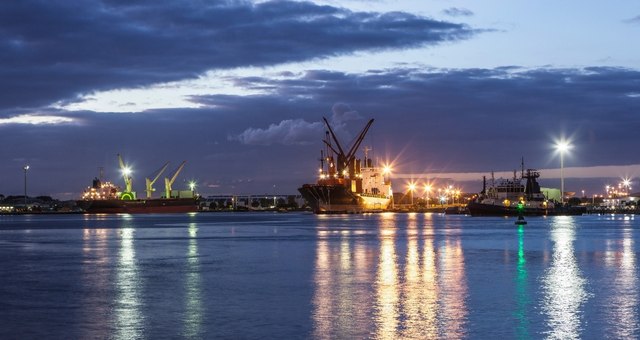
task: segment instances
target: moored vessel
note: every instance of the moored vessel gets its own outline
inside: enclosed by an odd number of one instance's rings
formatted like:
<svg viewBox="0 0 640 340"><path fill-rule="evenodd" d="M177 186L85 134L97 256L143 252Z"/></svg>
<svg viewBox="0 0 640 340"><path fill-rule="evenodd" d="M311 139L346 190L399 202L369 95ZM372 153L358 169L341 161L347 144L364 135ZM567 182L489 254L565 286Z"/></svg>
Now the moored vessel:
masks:
<svg viewBox="0 0 640 340"><path fill-rule="evenodd" d="M364 159L357 159L355 154L374 120L370 120L355 140L352 146L345 152L326 118L323 118L327 128L324 141L325 149L321 151L319 177L316 183L302 185L298 190L315 213L321 214L342 213L355 213L374 212L387 210L391 204L392 194L390 179L385 174L383 168L376 165L368 155L369 148L364 148Z"/></svg>
<svg viewBox="0 0 640 340"><path fill-rule="evenodd" d="M164 165L153 179L146 178L147 199L139 199L134 191L132 191L132 180L129 169L124 164L120 155L118 155L121 169L123 174L125 185L125 190L121 190L119 187L108 181L104 181L94 177L93 184L84 191L81 200L76 201L77 205L86 213L127 213L131 214L146 213L179 213L194 212L198 211L198 198L192 190L179 191L173 190L171 186L184 166L185 162L180 165L171 178L165 178L165 195L160 198L152 198L153 185L167 167L168 163Z"/></svg>
<svg viewBox="0 0 640 340"><path fill-rule="evenodd" d="M527 169L525 173L523 165L520 178L516 177L515 171L512 179L500 179L496 182L492 175L491 183L488 187L484 176L483 179L483 189L475 200L469 202L467 206L469 213L473 216L519 216L523 215L532 216L553 215L555 211L554 203L548 200L541 191L537 180L541 175L536 169ZM525 185L521 182L525 180Z"/></svg>

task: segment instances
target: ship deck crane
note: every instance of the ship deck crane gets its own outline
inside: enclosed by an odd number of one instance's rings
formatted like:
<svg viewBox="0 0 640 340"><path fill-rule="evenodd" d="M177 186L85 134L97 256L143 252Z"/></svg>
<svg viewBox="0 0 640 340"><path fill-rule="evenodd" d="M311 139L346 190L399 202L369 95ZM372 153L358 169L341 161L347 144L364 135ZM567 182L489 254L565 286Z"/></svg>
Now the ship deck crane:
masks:
<svg viewBox="0 0 640 340"><path fill-rule="evenodd" d="M124 200L125 197L132 199L134 198L134 194L132 192L132 177L130 176L131 172L131 170L124 162L121 155L119 153L118 156L120 169L122 172L123 177L125 184L125 190L121 196Z"/></svg>
<svg viewBox="0 0 640 340"><path fill-rule="evenodd" d="M332 138L336 145L338 149L337 151L329 142L325 140L325 144L333 151L338 154L338 175L341 176L344 169L348 169L350 164L352 163L355 158L355 154L360 145L364 139L370 127L374 121L374 119L371 119L356 138L353 144L347 153L345 153L341 145L329 123L327 119L323 117Z"/></svg>
<svg viewBox="0 0 640 340"><path fill-rule="evenodd" d="M160 176L165 170L169 164L169 162L166 162L162 168L158 171L156 175L153 179L146 178L145 177L147 198L151 198L152 196L152 192L156 190L153 188L153 184L157 181Z"/></svg>
<svg viewBox="0 0 640 340"><path fill-rule="evenodd" d="M176 179L178 175L182 170L186 162L187 161L183 161L180 165L175 171L172 177L170 178L165 178L165 197L167 198L171 198L172 185Z"/></svg>

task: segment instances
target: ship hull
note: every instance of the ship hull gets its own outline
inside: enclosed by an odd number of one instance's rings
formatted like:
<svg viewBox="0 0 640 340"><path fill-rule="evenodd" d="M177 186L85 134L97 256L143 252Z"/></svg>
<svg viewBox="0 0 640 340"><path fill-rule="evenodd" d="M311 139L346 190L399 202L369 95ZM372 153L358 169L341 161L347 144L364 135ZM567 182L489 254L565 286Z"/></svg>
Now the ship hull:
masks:
<svg viewBox="0 0 640 340"><path fill-rule="evenodd" d="M521 215L526 216L538 216L551 215L552 209L528 207L523 208L521 213L516 207L482 203L480 202L468 202L467 208L471 216L517 216Z"/></svg>
<svg viewBox="0 0 640 340"><path fill-rule="evenodd" d="M361 196L353 193L344 186L340 185L334 185L306 184L299 188L298 190L315 213L320 214L359 213L372 212L386 210L391 202L390 198L379 196Z"/></svg>
<svg viewBox="0 0 640 340"><path fill-rule="evenodd" d="M180 198L178 199L159 199L137 200L120 200L116 199L108 200L85 200L76 202L86 213L124 213L133 214L156 213L185 213L198 211L197 199L187 198Z"/></svg>

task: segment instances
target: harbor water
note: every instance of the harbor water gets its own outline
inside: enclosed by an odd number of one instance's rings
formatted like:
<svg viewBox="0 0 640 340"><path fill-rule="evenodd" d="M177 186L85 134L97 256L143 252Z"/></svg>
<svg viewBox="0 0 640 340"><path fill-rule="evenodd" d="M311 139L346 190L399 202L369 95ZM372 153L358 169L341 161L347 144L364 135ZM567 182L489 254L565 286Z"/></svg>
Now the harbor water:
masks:
<svg viewBox="0 0 640 340"><path fill-rule="evenodd" d="M514 225L515 218L468 217L463 215L413 214L316 215L301 213L198 213L161 215L44 215L0 216L0 339L156 339L160 338L315 339L369 338L374 339L493 338L516 339L628 339L640 337L638 249L640 221L635 215L611 215L528 217L526 226Z"/></svg>

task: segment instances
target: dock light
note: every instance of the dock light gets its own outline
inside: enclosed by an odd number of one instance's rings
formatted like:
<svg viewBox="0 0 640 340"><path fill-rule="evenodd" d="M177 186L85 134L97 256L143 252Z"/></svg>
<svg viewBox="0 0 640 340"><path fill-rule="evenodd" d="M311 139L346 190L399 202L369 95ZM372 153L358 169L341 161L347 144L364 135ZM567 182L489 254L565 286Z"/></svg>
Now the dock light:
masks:
<svg viewBox="0 0 640 340"><path fill-rule="evenodd" d="M565 205L564 204L564 172L563 174L564 163L563 159L564 157L564 153L572 147L567 140L560 140L555 144L556 149L560 154L560 166L561 188L561 204Z"/></svg>
<svg viewBox="0 0 640 340"><path fill-rule="evenodd" d="M426 200L427 204L427 208L429 208L429 199L430 201L429 195L431 191L432 188L431 185L427 185L429 184L425 185Z"/></svg>
<svg viewBox="0 0 640 340"><path fill-rule="evenodd" d="M414 192L416 188L416 184L414 182L410 182L408 186L411 196L411 204L413 207L414 201L413 196L414 198Z"/></svg>
<svg viewBox="0 0 640 340"><path fill-rule="evenodd" d="M188 184L189 187L192 192L193 190L194 192L196 185L195 181L190 181Z"/></svg>
<svg viewBox="0 0 640 340"><path fill-rule="evenodd" d="M24 206L25 212L27 209L27 172L30 168L30 166L28 165L24 165L23 169L24 171Z"/></svg>

